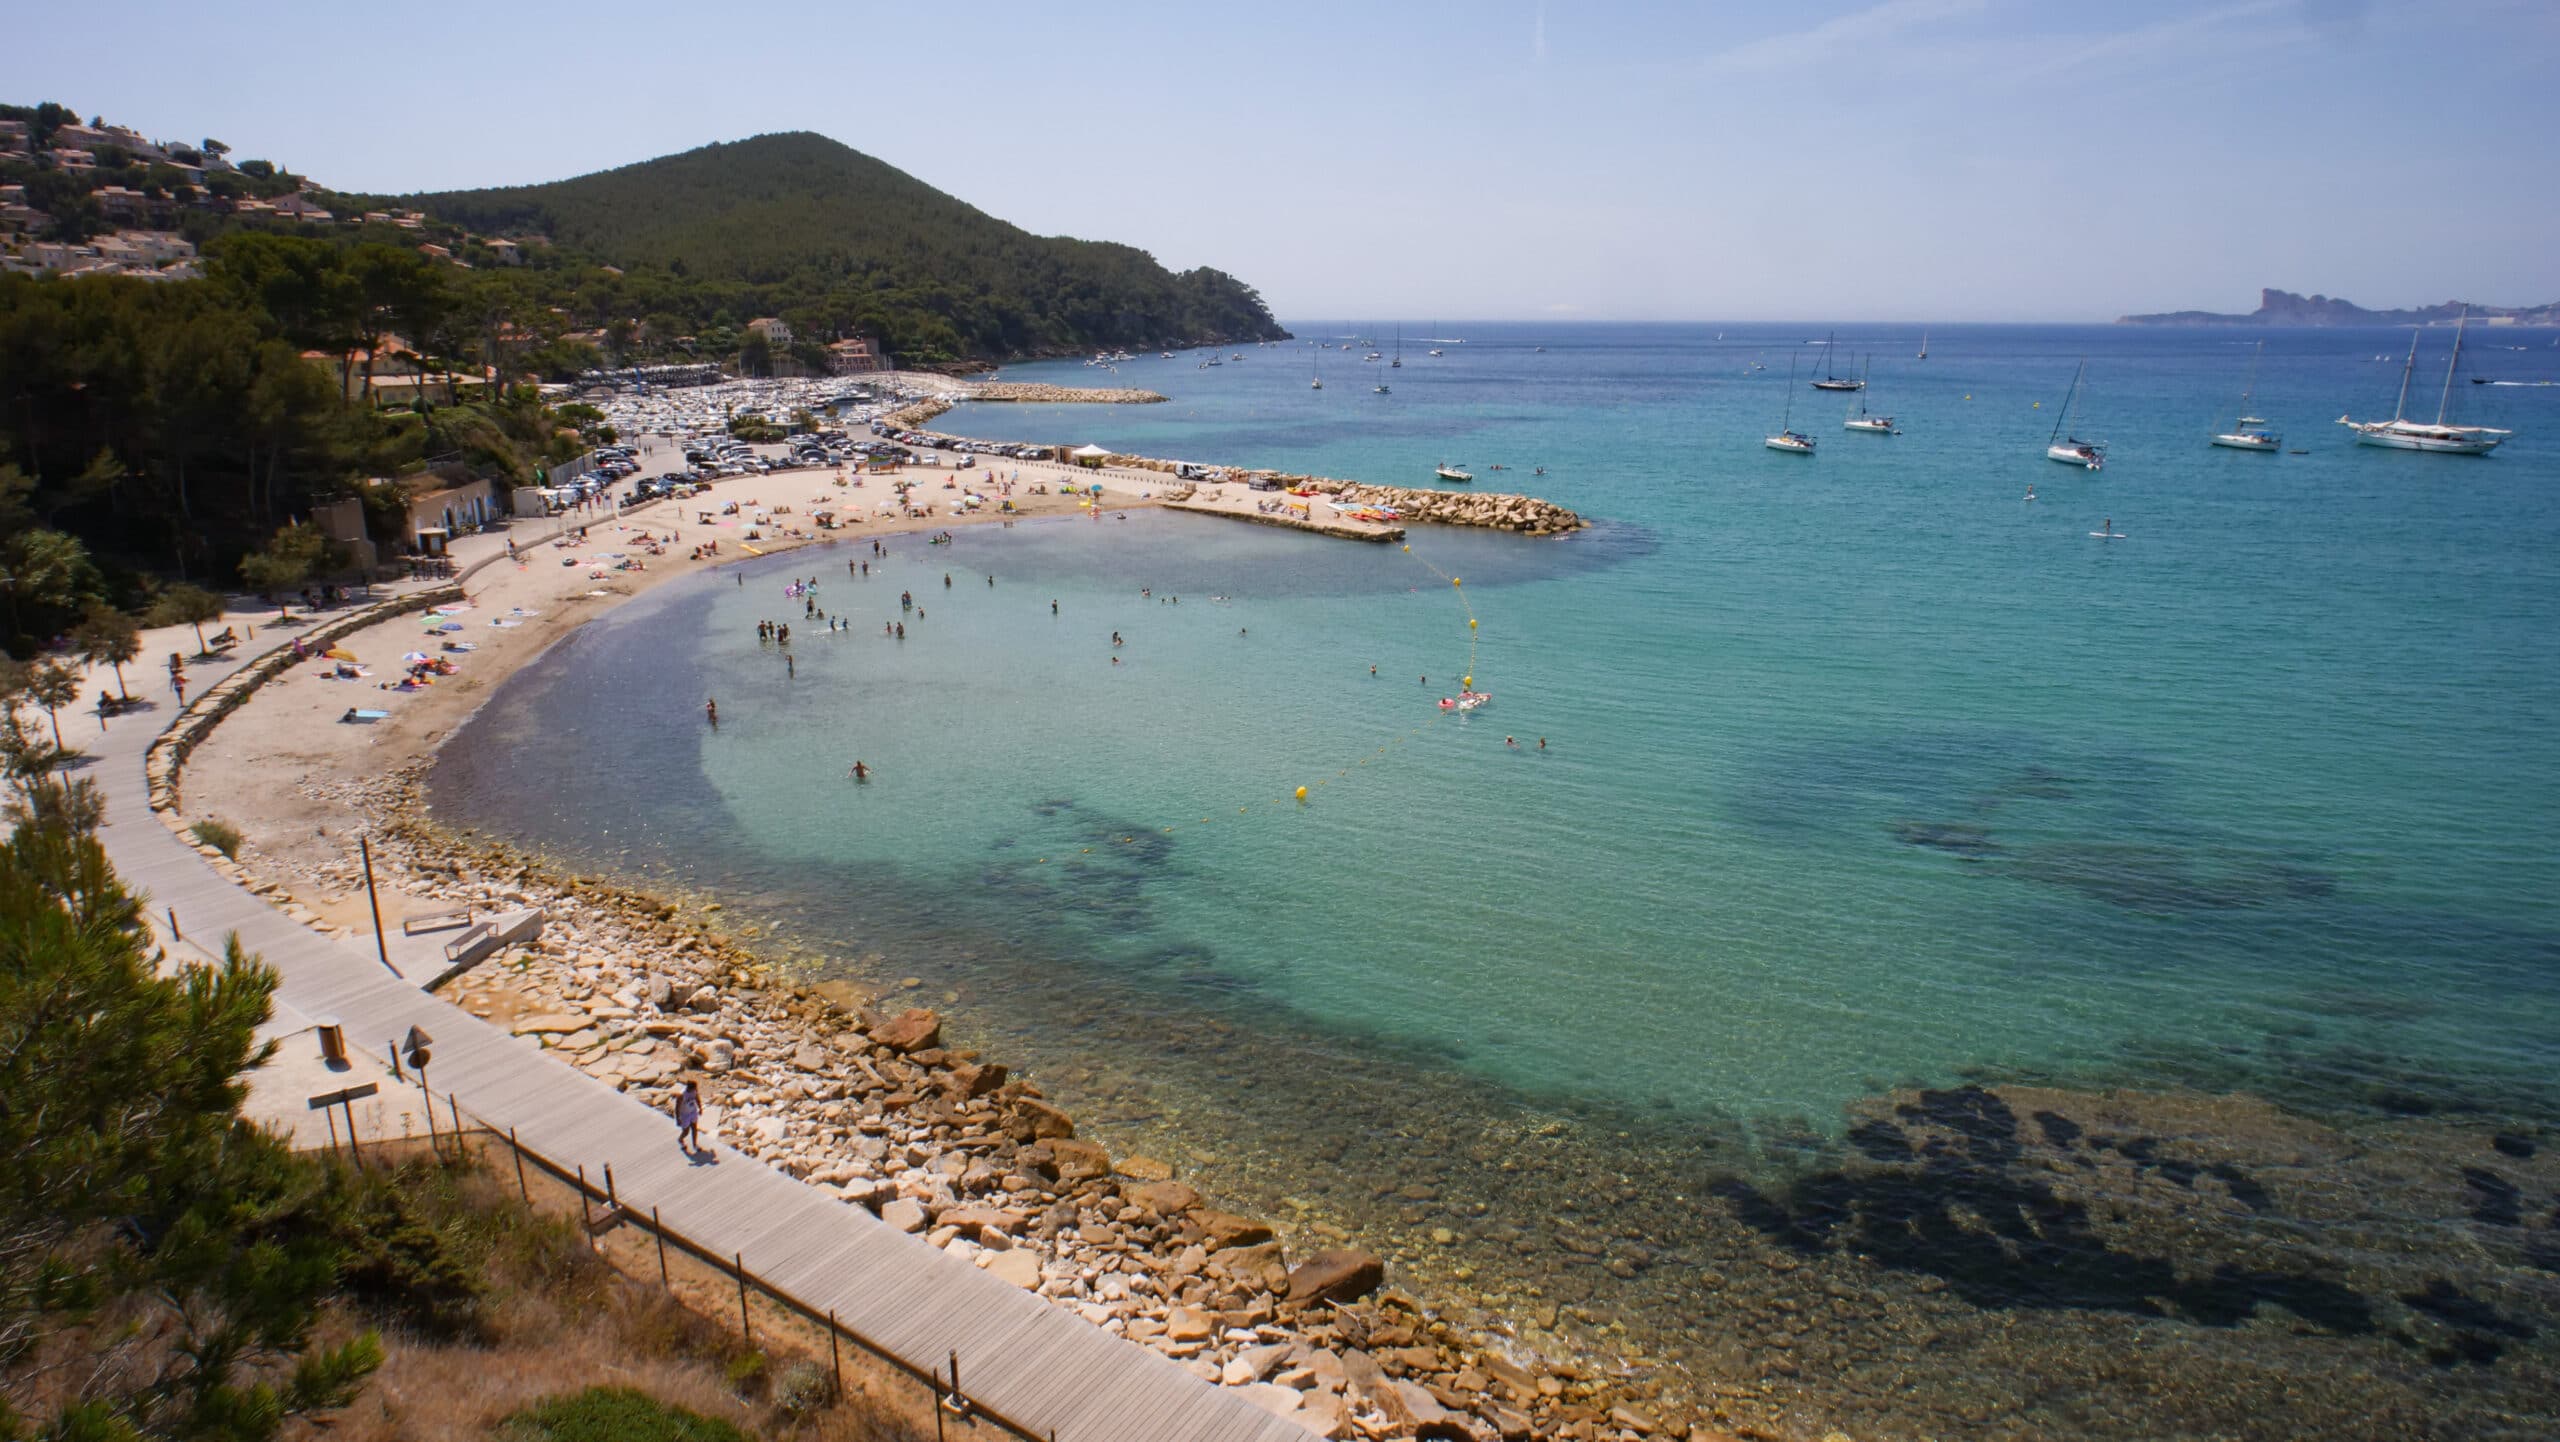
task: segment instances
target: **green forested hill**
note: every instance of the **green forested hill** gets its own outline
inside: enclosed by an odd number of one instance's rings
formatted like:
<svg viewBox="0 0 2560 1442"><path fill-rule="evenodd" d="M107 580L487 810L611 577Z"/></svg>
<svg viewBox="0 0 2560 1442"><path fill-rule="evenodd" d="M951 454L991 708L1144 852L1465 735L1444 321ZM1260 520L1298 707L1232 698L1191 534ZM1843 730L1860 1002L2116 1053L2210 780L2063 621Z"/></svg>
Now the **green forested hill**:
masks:
<svg viewBox="0 0 2560 1442"><path fill-rule="evenodd" d="M740 318L701 313L707 299L724 311L745 303L784 317L803 338L854 332L876 333L900 356L988 357L1103 346L1160 346L1180 341L1261 339L1282 335L1255 291L1229 275L1206 268L1173 274L1130 245L1034 236L824 136L791 132L717 145L552 184L407 196L404 203L488 237L549 236L560 263L589 259L666 276L677 319L699 324Z"/></svg>

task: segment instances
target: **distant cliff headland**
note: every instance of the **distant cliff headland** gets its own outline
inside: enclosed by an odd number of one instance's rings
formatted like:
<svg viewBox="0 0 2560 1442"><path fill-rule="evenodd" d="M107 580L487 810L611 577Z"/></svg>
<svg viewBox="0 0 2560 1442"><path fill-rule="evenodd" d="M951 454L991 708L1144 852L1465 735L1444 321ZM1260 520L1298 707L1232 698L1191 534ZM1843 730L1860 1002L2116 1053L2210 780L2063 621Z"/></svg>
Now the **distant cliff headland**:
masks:
<svg viewBox="0 0 2560 1442"><path fill-rule="evenodd" d="M2413 325L2453 324L2463 313L2466 303L2455 301L2410 309L2370 310L2343 299L2318 295L2306 296L2272 288L2261 290L2261 306L2251 314L2229 314L2195 310L2120 316L2117 324L2198 326L2217 325L2306 326ZM2472 303L2467 306L2471 318L2525 325L2560 325L2560 302L2531 307L2501 307Z"/></svg>

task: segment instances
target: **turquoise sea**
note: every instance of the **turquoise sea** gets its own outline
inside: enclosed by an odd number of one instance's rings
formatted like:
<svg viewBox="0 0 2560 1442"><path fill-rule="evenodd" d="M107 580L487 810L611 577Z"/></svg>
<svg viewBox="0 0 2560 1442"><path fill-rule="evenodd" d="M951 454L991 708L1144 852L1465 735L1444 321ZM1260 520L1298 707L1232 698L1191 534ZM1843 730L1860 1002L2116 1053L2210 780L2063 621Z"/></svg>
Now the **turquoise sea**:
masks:
<svg viewBox="0 0 2560 1442"><path fill-rule="evenodd" d="M1121 363L1021 365L1004 378L1152 387L1163 406L963 408L940 429L1427 486L1440 460L1591 516L1591 530L1556 540L1418 528L1408 552L1156 512L898 539L861 581L868 545L806 551L659 590L573 635L466 728L435 780L448 815L647 879L719 891L858 974L919 977L998 1053L1024 1057L1107 1138L1180 1154L1200 1176L1408 1252L1407 1271L1561 1346L1614 1318L1689 1375L1748 1378L1792 1426L1850 1418L1854 1435L2274 1435L2269 1398L2342 1435L2548 1435L2560 1297L2560 1081L2560 388L2456 384L2456 418L2517 431L2485 460L2357 449L2333 419L2390 414L2407 332L1930 326L1814 323L1774 326L1406 324L1400 370L1301 342ZM2551 332L2475 329L2464 369L2495 380L2560 379ZM1840 430L1851 397L1809 390L1835 329L1840 370L1873 362L1866 405L1900 419L1891 438ZM2287 435L2285 455L2217 450L2262 339L2254 410ZM2087 360L2073 431L2110 447L2098 474L2043 459L2057 405ZM1799 1305L1816 1275L1880 1307L1824 1325ZM2452 333L2428 332L2410 410L2433 415ZM796 575L853 631L824 635L780 589ZM1302 339L1389 343L1385 325L1304 322ZM753 633L760 617L793 622L797 677ZM1789 401L1817 457L1763 449ZM1495 700L1474 717L1440 713L1466 674ZM1447 1258L1411 1239L1456 1216ZM2035 1342L1994 1324L2033 1310Z"/></svg>

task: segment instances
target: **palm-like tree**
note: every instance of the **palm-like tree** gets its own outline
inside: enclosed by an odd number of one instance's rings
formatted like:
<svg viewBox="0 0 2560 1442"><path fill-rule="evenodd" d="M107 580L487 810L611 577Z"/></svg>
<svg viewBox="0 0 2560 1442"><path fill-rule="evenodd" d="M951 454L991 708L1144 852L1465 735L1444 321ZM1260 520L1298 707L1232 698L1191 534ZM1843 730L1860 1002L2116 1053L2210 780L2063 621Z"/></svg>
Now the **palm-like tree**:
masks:
<svg viewBox="0 0 2560 1442"><path fill-rule="evenodd" d="M121 666L137 657L140 650L139 629L131 617L110 607L98 606L92 608L74 632L74 641L83 660L91 664L109 664L115 675L119 693L127 702L132 699L121 672Z"/></svg>
<svg viewBox="0 0 2560 1442"><path fill-rule="evenodd" d="M27 695L47 712L58 753L66 751L59 727L58 713L61 708L76 703L80 688L78 676L70 667L57 660L48 659L39 663L29 671L27 678Z"/></svg>

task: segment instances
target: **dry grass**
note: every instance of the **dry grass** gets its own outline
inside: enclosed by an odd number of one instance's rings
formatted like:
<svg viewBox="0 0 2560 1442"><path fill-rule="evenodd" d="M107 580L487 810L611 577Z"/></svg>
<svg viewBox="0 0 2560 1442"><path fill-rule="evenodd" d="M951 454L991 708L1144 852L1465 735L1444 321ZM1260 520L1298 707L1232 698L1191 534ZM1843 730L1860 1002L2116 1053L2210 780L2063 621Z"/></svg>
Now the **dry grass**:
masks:
<svg viewBox="0 0 2560 1442"><path fill-rule="evenodd" d="M833 1442L913 1442L933 1432L917 1388L847 1367L847 1398L803 1417L784 1412L766 1394L766 1382L795 1361L828 1363L821 1328L815 1358L790 1345L789 1330L758 1317L756 1341L772 1353L749 1349L728 1326L688 1307L657 1285L653 1257L644 1280L627 1274L581 1236L573 1197L538 1194L531 1208L517 1198L511 1171L503 1179L486 1167L439 1168L413 1165L397 1174L404 1195L488 1285L468 1339L430 1337L347 1306L329 1324L339 1334L382 1324L386 1361L357 1401L342 1412L290 1428L287 1435L357 1442L483 1442L503 1419L538 1402L600 1386L626 1387L765 1438ZM716 1298L714 1286L685 1287L678 1290Z"/></svg>

